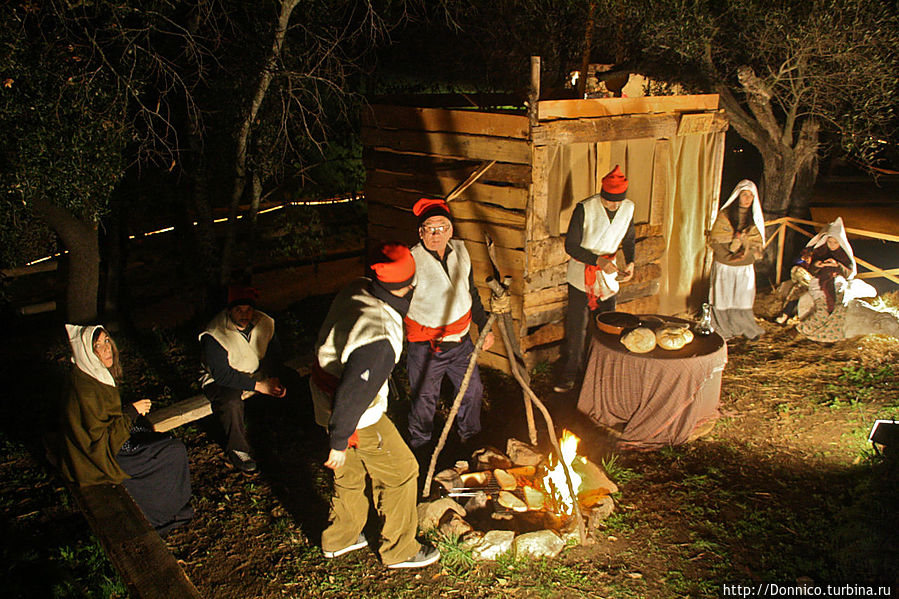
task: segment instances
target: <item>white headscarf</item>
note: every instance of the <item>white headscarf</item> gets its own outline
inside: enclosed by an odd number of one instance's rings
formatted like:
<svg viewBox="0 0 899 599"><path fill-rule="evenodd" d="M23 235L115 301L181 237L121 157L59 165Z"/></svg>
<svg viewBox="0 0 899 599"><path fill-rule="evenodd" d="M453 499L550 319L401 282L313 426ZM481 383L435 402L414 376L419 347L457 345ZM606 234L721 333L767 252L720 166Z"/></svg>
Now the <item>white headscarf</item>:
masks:
<svg viewBox="0 0 899 599"><path fill-rule="evenodd" d="M806 247L817 248L825 244L828 237L832 237L838 240L841 248L846 252L851 262L851 274L846 278L853 278L857 273L857 267L853 252L847 238L843 222L841 217L837 217L837 219L831 223L823 230L810 239Z"/></svg>
<svg viewBox="0 0 899 599"><path fill-rule="evenodd" d="M766 238L764 218L756 184L748 179L743 179L736 185L729 198L722 206L719 210L719 214L728 208L729 205L735 201L743 190L747 190L751 192L753 196L752 213L753 221L761 236L763 246Z"/></svg>
<svg viewBox="0 0 899 599"><path fill-rule="evenodd" d="M93 351L93 337L96 329L105 330L102 326L96 325L86 325L88 326L65 324L73 354L72 361L81 371L102 383L111 386L116 386L115 380L108 368L105 367L100 359Z"/></svg>

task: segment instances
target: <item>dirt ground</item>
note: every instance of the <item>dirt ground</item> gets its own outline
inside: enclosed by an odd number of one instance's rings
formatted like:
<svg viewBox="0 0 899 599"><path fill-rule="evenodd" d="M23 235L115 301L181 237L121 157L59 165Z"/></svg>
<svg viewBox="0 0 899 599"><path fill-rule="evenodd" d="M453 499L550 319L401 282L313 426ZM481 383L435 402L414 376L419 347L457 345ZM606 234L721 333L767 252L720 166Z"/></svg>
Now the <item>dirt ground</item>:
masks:
<svg viewBox="0 0 899 599"><path fill-rule="evenodd" d="M709 435L689 444L653 452L624 452L575 409L576 393L553 394L549 367L543 364L532 374L534 391L545 401L557 424L581 436L580 452L605 467L621 489L615 496L616 511L590 545L570 547L554 560L471 562L456 544L444 542L442 563L416 572L383 569L372 550L362 550L334 560L323 559L319 544L330 492L324 432L314 426L304 383L286 399L256 398L247 403L247 421L261 471L250 476L237 473L224 463L214 423L207 419L174 431L188 445L196 512L194 521L166 537L169 547L203 597L244 599L254 597L720 597L728 584L802 584L899 585L899 542L895 530L899 494L896 463L874 455L865 438L875 418L899 418L899 340L871 336L824 346L801 338L794 329L763 321L767 333L759 342L732 342L721 391L721 419ZM5 456L0 464L3 549L2 587L12 596L103 597L126 596L61 484L43 464L37 436L50 421L50 398L66 367L65 349L59 338L27 344L25 331L12 331L19 344L5 347L2 376L9 393L3 401L2 439ZM197 367L189 327L139 333L123 348L131 392L171 399L188 395ZM509 436L527 440L520 390L511 378L485 370L484 443L503 448ZM277 316L291 332L284 344L297 356L306 353L328 302L318 297ZM401 429L408 403L403 372L397 373L399 396L391 414ZM756 314L770 318L775 312L773 297L760 297ZM452 435L443 459L463 457ZM542 422L538 419L541 450L550 448ZM377 538L376 518L369 518L368 537Z"/></svg>

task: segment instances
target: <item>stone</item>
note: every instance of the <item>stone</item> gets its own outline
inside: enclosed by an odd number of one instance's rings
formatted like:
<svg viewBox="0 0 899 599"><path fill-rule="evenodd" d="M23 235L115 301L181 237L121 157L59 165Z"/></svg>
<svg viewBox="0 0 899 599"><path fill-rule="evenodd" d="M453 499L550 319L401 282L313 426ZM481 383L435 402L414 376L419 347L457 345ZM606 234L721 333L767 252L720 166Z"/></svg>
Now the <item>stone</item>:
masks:
<svg viewBox="0 0 899 599"><path fill-rule="evenodd" d="M486 533L477 545L473 546L472 553L475 560L495 560L500 556L509 552L512 546L515 536L514 531L498 530L494 530Z"/></svg>
<svg viewBox="0 0 899 599"><path fill-rule="evenodd" d="M610 517L614 511L614 500L609 496L605 496L595 505L589 510L589 518L592 526L596 523L602 522Z"/></svg>
<svg viewBox="0 0 899 599"><path fill-rule="evenodd" d="M475 460L479 471L486 470L492 470L496 468L508 468L513 465L510 459L496 448L488 446L477 450L472 454Z"/></svg>
<svg viewBox="0 0 899 599"><path fill-rule="evenodd" d="M460 538L473 530L473 527L463 518L457 514L453 514L448 520L443 522L436 528L444 535L451 538Z"/></svg>
<svg viewBox="0 0 899 599"><path fill-rule="evenodd" d="M484 533L476 530L472 530L462 536L460 542L460 547L464 550L471 550L483 540Z"/></svg>
<svg viewBox="0 0 899 599"><path fill-rule="evenodd" d="M532 446L516 439L510 438L507 442L506 453L514 465L536 466L541 464L545 457L541 454Z"/></svg>
<svg viewBox="0 0 899 599"><path fill-rule="evenodd" d="M453 469L446 469L435 475L433 480L444 488L448 492L452 491L452 490L463 486L462 478L457 470Z"/></svg>
<svg viewBox="0 0 899 599"><path fill-rule="evenodd" d="M471 496L464 505L464 509L469 513L486 508L490 500L490 499L486 492L482 491L478 491L475 495Z"/></svg>
<svg viewBox="0 0 899 599"><path fill-rule="evenodd" d="M419 530L425 532L436 528L444 518L448 512L452 512L464 518L466 516L466 512L464 508L451 498L442 498L435 501L422 503L417 506Z"/></svg>
<svg viewBox="0 0 899 599"><path fill-rule="evenodd" d="M531 558L554 557L560 553L565 546L565 542L555 533L549 530L542 530L534 532L522 534L515 537L512 546L516 558L530 557Z"/></svg>
<svg viewBox="0 0 899 599"><path fill-rule="evenodd" d="M583 478L578 489L578 494L599 489L605 489L607 494L617 493L619 489L615 483L611 481L602 468L583 457L579 457L572 462L572 469Z"/></svg>

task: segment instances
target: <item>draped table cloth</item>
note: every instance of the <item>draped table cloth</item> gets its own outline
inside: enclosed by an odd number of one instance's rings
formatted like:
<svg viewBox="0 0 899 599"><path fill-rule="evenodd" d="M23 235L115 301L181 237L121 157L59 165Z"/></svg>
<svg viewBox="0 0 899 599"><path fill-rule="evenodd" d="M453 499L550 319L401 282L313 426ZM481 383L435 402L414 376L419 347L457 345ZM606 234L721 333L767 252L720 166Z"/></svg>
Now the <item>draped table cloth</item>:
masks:
<svg viewBox="0 0 899 599"><path fill-rule="evenodd" d="M659 347L645 354L631 353L620 341L620 335L607 333L591 327L591 339L585 374L578 401L578 410L589 417L593 422L609 431L624 448L655 449L665 446L682 444L711 429L720 415L718 410L722 374L727 361L727 345L717 332L706 336L696 335L693 341L679 350L666 350ZM687 323L688 321L668 316L640 315L643 322Z"/></svg>

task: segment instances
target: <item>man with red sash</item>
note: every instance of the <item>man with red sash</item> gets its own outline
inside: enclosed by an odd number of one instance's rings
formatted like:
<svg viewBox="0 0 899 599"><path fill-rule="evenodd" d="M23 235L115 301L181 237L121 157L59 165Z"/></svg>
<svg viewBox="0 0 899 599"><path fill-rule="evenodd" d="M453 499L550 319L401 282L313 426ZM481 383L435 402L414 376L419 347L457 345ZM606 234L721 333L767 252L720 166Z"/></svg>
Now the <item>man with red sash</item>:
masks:
<svg viewBox="0 0 899 599"><path fill-rule="evenodd" d="M569 301L566 314L565 363L553 390L560 393L570 391L583 370L587 326L590 314L615 310L619 283L630 280L634 275L635 230L633 222L634 203L626 198L628 181L618 165L602 179L601 192L578 203L572 213L564 248L570 257L567 275ZM627 266L620 273L615 263L615 255L620 246Z"/></svg>
<svg viewBox="0 0 899 599"><path fill-rule="evenodd" d="M413 399L408 420L410 443L417 455L424 456L432 437L435 412L443 376L447 376L457 393L474 347L470 337L471 320L481 329L488 319L474 283L470 258L463 241L452 239L453 226L448 205L443 199L422 199L414 204L413 212L418 218L420 242L411 249L416 265L416 291L405 319L407 341L407 368ZM480 420L482 385L477 367L475 367L455 420L459 436L463 443L472 439L481 429ZM493 343L493 334L489 333L483 346L486 351Z"/></svg>
<svg viewBox="0 0 899 599"><path fill-rule="evenodd" d="M379 551L383 563L391 568L416 568L430 565L440 558L439 550L416 541L418 519L416 506L418 466L414 456L387 415L388 377L401 357L403 338L403 317L408 311L416 265L408 248L400 244L383 244L371 267L374 276L355 279L336 296L321 328L316 345L316 358L310 377L310 387L317 423L328 429L330 451L325 466L334 471L334 494L331 501L330 524L322 533L322 548L326 558L333 558L367 546L368 542L363 533L370 507L366 492L366 477L370 478L377 509L383 521Z"/></svg>

